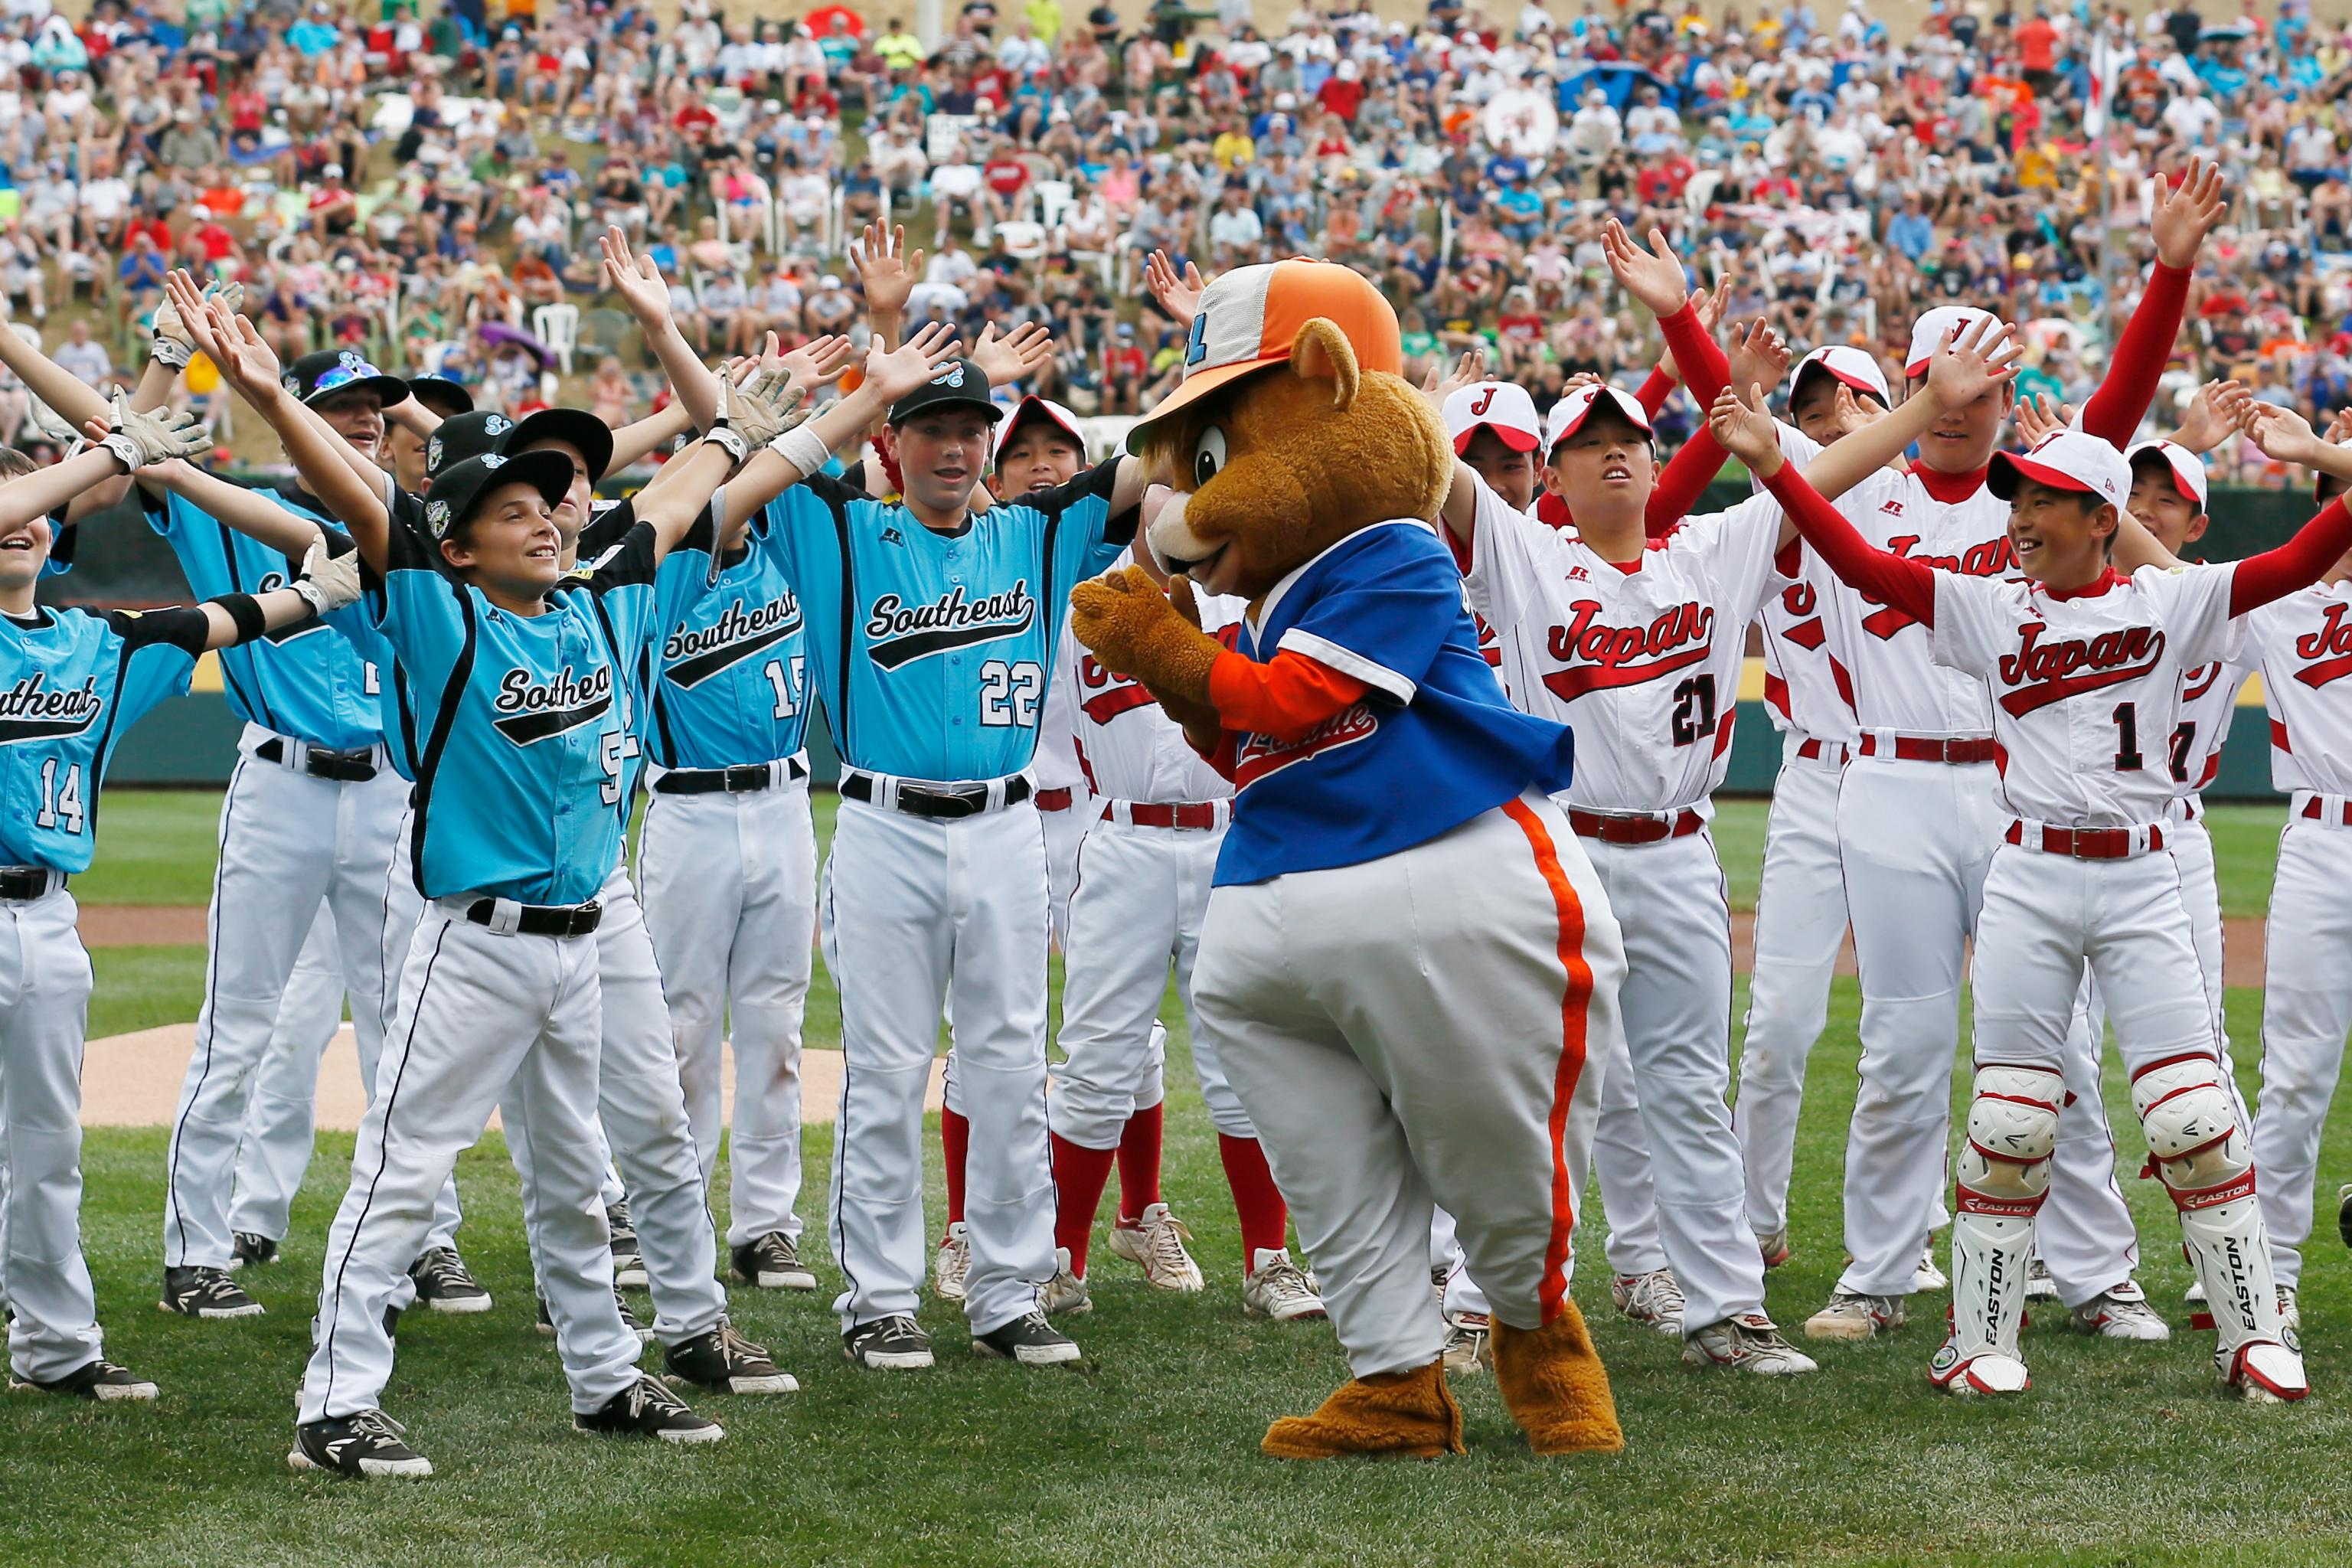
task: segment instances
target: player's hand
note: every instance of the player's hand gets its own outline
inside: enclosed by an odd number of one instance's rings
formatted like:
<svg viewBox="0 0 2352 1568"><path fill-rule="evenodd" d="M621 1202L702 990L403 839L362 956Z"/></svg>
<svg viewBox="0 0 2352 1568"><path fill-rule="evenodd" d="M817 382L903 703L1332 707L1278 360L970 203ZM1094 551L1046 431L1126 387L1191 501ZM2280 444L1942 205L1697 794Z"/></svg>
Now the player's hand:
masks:
<svg viewBox="0 0 2352 1568"><path fill-rule="evenodd" d="M1195 264L1188 260L1180 278L1164 250L1155 249L1148 256L1145 266L1145 284L1151 296L1177 323L1189 329L1198 313L1200 301L1208 282Z"/></svg>
<svg viewBox="0 0 2352 1568"><path fill-rule="evenodd" d="M604 288L618 294L642 326L657 327L670 318L670 292L651 257L635 257L622 230L615 225L601 239Z"/></svg>
<svg viewBox="0 0 2352 1568"><path fill-rule="evenodd" d="M2169 437L2174 443L2201 456L2221 446L2237 432L2245 405L2254 399L2251 389L2234 380L2218 379L2205 383L2189 401L2179 427Z"/></svg>
<svg viewBox="0 0 2352 1568"><path fill-rule="evenodd" d="M1423 389L1431 401L1442 409L1444 403L1454 393L1485 379L1486 371L1486 352L1483 344L1476 344L1465 351L1456 360L1450 371L1444 370L1442 362L1433 364L1425 375Z"/></svg>
<svg viewBox="0 0 2352 1568"><path fill-rule="evenodd" d="M926 383L938 363L953 355L957 340L952 324L937 321L928 324L898 349L885 353L878 344L869 351L865 368L862 390L887 405Z"/></svg>
<svg viewBox="0 0 2352 1568"><path fill-rule="evenodd" d="M811 389L834 384L856 363L856 345L845 335L827 334L814 339L800 347L777 355L772 363L789 374L797 386Z"/></svg>
<svg viewBox="0 0 2352 1568"><path fill-rule="evenodd" d="M2344 445L2352 441L2352 408L2347 408L2336 412L2332 418L2325 434L2325 438L2329 445Z"/></svg>
<svg viewBox="0 0 2352 1568"><path fill-rule="evenodd" d="M1787 343L1760 316L1742 329L1736 329L1726 349L1729 368L1727 384L1734 386L1759 384L1769 389L1777 387L1785 377L1793 356Z"/></svg>
<svg viewBox="0 0 2352 1568"><path fill-rule="evenodd" d="M337 556L331 554L324 533L316 538L304 557L299 574L290 586L310 605L314 614L321 616L356 601L362 595L359 552L353 549Z"/></svg>
<svg viewBox="0 0 2352 1568"><path fill-rule="evenodd" d="M187 458L210 449L214 444L209 427L198 424L190 411L142 413L131 409L129 395L118 392L112 400L110 423L93 437L95 444L104 446L125 463L127 472L176 458Z"/></svg>
<svg viewBox="0 0 2352 1568"><path fill-rule="evenodd" d="M923 250L908 251L903 226L886 226L877 222L866 223L859 243L851 249L850 259L857 271L869 314L894 317L901 315L925 264Z"/></svg>
<svg viewBox="0 0 2352 1568"><path fill-rule="evenodd" d="M2175 268L2191 266L2205 237L2227 212L2229 204L2219 166L2212 162L2193 161L2189 170L2176 188L2158 175L2150 227L2159 261Z"/></svg>
<svg viewBox="0 0 2352 1568"><path fill-rule="evenodd" d="M1750 383L1748 398L1743 399L1734 385L1727 385L1708 412L1710 430L1718 445L1760 477L1778 470L1781 458L1777 426L1769 413L1761 384Z"/></svg>
<svg viewBox="0 0 2352 1568"><path fill-rule="evenodd" d="M2023 352L2011 325L1988 317L1948 332L1929 363L1928 389L1941 409L1949 410L1962 407L1993 392L2014 377Z"/></svg>
<svg viewBox="0 0 2352 1568"><path fill-rule="evenodd" d="M2035 393L2017 401L2014 418L2019 436L2028 450L2069 427L2075 414L2072 407L2058 402L2046 393Z"/></svg>
<svg viewBox="0 0 2352 1568"><path fill-rule="evenodd" d="M807 392L787 373L777 373L772 379L765 372L756 370L741 385L721 381L718 408L718 420L740 434L752 452L764 447L787 430L793 428L806 416L800 411Z"/></svg>
<svg viewBox="0 0 2352 1568"><path fill-rule="evenodd" d="M1668 244L1662 230L1651 229L1649 248L1638 246L1613 217L1603 229L1602 243L1608 263L1620 286L1661 319L1680 310L1690 296L1684 267Z"/></svg>
<svg viewBox="0 0 2352 1568"><path fill-rule="evenodd" d="M2299 413L2278 405L2251 400L2240 415L2240 429L2265 456L2281 462L2306 464L2321 450L2322 443L2311 426Z"/></svg>
<svg viewBox="0 0 2352 1568"><path fill-rule="evenodd" d="M1028 322L1017 325L1003 337L998 337L993 321L986 324L970 356L994 388L1030 379L1054 358L1055 342L1050 331L1041 323Z"/></svg>

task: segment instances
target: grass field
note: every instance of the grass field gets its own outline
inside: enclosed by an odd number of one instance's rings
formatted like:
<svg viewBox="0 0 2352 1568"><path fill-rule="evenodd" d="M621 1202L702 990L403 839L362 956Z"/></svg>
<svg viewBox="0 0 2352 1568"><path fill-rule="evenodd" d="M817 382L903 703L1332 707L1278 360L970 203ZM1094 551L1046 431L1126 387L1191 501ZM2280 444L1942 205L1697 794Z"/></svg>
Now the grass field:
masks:
<svg viewBox="0 0 2352 1568"><path fill-rule="evenodd" d="M824 1300L738 1291L735 1315L805 1386L785 1400L698 1399L730 1425L730 1440L708 1452L662 1452L573 1436L552 1352L533 1331L515 1186L495 1138L464 1157L467 1252L499 1306L478 1319L407 1321L388 1405L440 1472L424 1487L346 1485L289 1475L283 1462L325 1226L340 1193L350 1138L323 1139L284 1264L251 1279L268 1317L201 1328L155 1311L162 1132L107 1130L88 1140L85 1237L114 1355L163 1383L160 1407L103 1410L16 1394L0 1401L0 1562L468 1563L725 1562L1673 1563L2339 1563L2352 1559L2352 1500L2338 1458L2352 1450L2351 1260L2324 1222L2305 1278L2305 1340L2318 1397L2293 1409L2252 1412L2212 1394L2207 1342L2187 1333L2170 1208L2152 1183L2125 1184L2147 1242L2142 1278L2182 1333L2170 1346L2105 1346L2066 1332L2052 1312L2027 1330L2036 1392L1993 1408L1934 1395L1921 1375L1939 1329L1924 1320L1885 1342L1826 1351L1822 1374L1789 1386L1683 1371L1671 1345L1612 1318L1595 1237L1576 1285L1612 1374L1631 1447L1622 1458L1532 1460L1487 1382L1461 1385L1472 1453L1440 1465L1276 1466L1254 1453L1266 1419L1310 1405L1344 1374L1328 1328L1246 1325L1238 1314L1238 1238L1190 1071L1171 1062L1166 1192L1194 1228L1211 1287L1205 1299L1158 1296L1097 1247L1094 1313L1074 1326L1089 1356L1078 1372L1026 1373L965 1356L958 1315L926 1307L942 1363L931 1375L858 1375L843 1363ZM1794 1261L1770 1277L1771 1310L1792 1322L1820 1303L1840 1263L1835 1206L1843 1129L1853 1099L1855 992L1841 982L1800 1132ZM202 899L214 807L208 796L110 795L108 857L79 890L118 903ZM100 951L96 1033L193 1016L202 953L167 947ZM2278 812L2217 813L2225 895L2233 912L2259 913ZM1728 804L1719 834L1738 896L1752 896L1761 807ZM2227 1000L2251 1092L2260 993L2238 989ZM2352 1139L2339 1115L2320 1166L2324 1184L2352 1173ZM832 1045L836 1019L820 972L809 1037ZM2138 1159L2118 1074L2106 1086L2127 1162ZM807 1145L810 1188L821 1192L831 1141L820 1129Z"/></svg>

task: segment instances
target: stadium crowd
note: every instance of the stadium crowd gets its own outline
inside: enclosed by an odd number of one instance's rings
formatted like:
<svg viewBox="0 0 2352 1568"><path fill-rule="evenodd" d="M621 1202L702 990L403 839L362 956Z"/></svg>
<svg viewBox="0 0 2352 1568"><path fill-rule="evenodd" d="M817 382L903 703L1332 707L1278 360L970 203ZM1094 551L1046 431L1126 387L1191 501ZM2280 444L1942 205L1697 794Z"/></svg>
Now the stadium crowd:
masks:
<svg viewBox="0 0 2352 1568"><path fill-rule="evenodd" d="M919 268L886 268L908 321L1046 324L1058 352L1030 387L1087 413L1139 413L1178 377L1185 329L1145 285L1152 250L1208 271L1300 252L1345 261L1386 282L1418 369L1478 341L1545 405L1580 371L1638 384L1659 352L1602 263L1601 225L1663 226L1728 289L1727 318L1766 317L1795 350L1850 341L1893 361L1917 311L1941 300L1983 303L2026 326L2024 387L2075 402L2095 381L2149 260L2146 184L2200 155L2222 164L2235 208L2205 255L2156 422L2206 377L2231 374L2317 417L2352 398L2352 175L2341 102L2352 81L2352 27L2315 23L2305 0L2258 0L2227 22L2177 10L1930 0L1916 34L1898 38L1871 6L1528 0L1513 14L1435 0L1417 23L1302 2L1279 28L1261 32L1251 0L1159 5L1140 28L1054 0L969 0L928 49L902 0L755 22L694 0L669 24L641 4L461 0L421 16L412 0L361 8L340 0L99 0L79 26L40 0L6 0L0 119L0 282L14 317L93 385L131 377L170 265L239 280L278 353L355 346L389 369L438 372L511 413L538 405L559 369L586 379L585 402L616 426L645 413L656 378L602 289L592 236L617 222L658 261L687 336L709 354L861 329L873 285L850 250L867 220L904 224ZM217 374L197 362L183 401L225 412ZM0 438L26 438L27 398L0 386ZM2214 455L2222 476L2276 477L2252 447ZM1667 433L1687 432L1694 412L1676 400Z"/></svg>

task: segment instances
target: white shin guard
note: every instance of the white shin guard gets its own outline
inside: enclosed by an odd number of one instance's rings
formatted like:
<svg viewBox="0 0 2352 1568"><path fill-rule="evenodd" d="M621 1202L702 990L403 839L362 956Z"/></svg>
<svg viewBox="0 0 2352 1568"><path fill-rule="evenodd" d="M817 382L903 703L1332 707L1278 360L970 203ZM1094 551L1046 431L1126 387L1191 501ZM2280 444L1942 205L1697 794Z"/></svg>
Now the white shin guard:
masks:
<svg viewBox="0 0 2352 1568"><path fill-rule="evenodd" d="M2019 1393L2030 1385L2018 1342L2025 1310L2035 1215L2046 1196L2063 1093L2063 1077L2053 1068L1984 1065L1977 1069L1963 1149L1958 1163L1952 1236L1952 1321L1950 1336L1931 1363L1930 1380L1948 1392L1966 1394Z"/></svg>

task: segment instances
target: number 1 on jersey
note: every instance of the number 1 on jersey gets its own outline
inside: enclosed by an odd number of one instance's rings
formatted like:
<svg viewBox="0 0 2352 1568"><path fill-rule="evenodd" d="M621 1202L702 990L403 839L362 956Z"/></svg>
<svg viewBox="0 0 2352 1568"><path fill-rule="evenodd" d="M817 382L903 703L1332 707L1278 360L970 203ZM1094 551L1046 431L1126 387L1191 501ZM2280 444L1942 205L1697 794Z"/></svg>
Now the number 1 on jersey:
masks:
<svg viewBox="0 0 2352 1568"><path fill-rule="evenodd" d="M82 767L79 763L66 766L60 780L58 759L53 757L44 760L40 773L41 805L36 818L36 826L46 828L62 826L67 833L79 836L83 832L86 817L82 791Z"/></svg>
<svg viewBox="0 0 2352 1568"><path fill-rule="evenodd" d="M2118 742L2114 766L2117 772L2137 772L2144 767L2144 758L2138 747L2136 704L2127 701L2116 706L2111 715L2117 731Z"/></svg>

